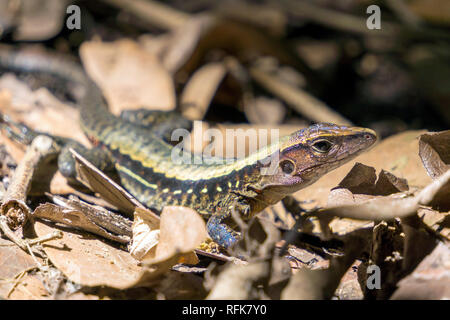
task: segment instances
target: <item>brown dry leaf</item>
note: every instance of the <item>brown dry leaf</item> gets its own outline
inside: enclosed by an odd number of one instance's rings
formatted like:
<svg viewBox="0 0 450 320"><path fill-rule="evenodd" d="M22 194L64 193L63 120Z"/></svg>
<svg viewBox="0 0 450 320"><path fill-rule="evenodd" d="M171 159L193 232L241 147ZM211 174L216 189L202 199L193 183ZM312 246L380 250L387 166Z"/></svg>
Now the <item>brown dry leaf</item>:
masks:
<svg viewBox="0 0 450 320"><path fill-rule="evenodd" d="M245 109L244 109L246 116L251 123L256 124L266 124L273 125L280 124L283 120L286 114L286 110L282 103L278 100L265 97L256 97L258 98L250 99L245 105Z"/></svg>
<svg viewBox="0 0 450 320"><path fill-rule="evenodd" d="M203 285L203 278L192 273L171 271L158 285L156 289L159 295L163 295L166 300L171 300L178 299L187 300L185 299L196 300L203 299L206 297L207 293Z"/></svg>
<svg viewBox="0 0 450 320"><path fill-rule="evenodd" d="M360 193L367 191L367 187L373 187L377 178L376 176L376 172L375 168L357 162L349 172L344 178L338 185L338 187L348 189L352 191L360 191Z"/></svg>
<svg viewBox="0 0 450 320"><path fill-rule="evenodd" d="M297 271L290 279L288 285L284 288L280 298L283 300L322 300L330 297L324 296L324 292L329 286L330 282L340 276L338 273L335 277L334 273L330 273L329 269L320 269L312 270L304 268Z"/></svg>
<svg viewBox="0 0 450 320"><path fill-rule="evenodd" d="M146 213L141 210L135 214L138 219L147 220L142 223L148 223L148 236L149 240L147 246L150 250L147 252L140 253L143 261L143 270L136 281L128 283L125 287L143 286L163 280L165 275L170 275L170 270L174 265L179 263L194 264L198 263L198 259L194 251L207 237L206 227L203 218L195 211L189 208L176 206L169 206L164 208L161 214L161 219L159 223L159 242L155 249L154 245L157 239L152 234L158 226L158 222L154 219L146 219ZM136 232L134 227L133 232ZM145 237L145 234L140 237Z"/></svg>
<svg viewBox="0 0 450 320"><path fill-rule="evenodd" d="M447 184L439 190L437 194L434 195L433 199L429 204L432 208L441 212L448 212L450 209L450 184Z"/></svg>
<svg viewBox="0 0 450 320"><path fill-rule="evenodd" d="M13 38L16 40L27 40L29 41L46 40L56 35L60 31L63 26L67 6L72 1L64 0L36 0L34 1L21 1L15 4L10 1L6 1L7 5L6 9L13 10L15 13L14 21L17 27L14 29Z"/></svg>
<svg viewBox="0 0 450 320"><path fill-rule="evenodd" d="M327 206L332 206L357 203L373 198L369 189L374 189L376 178L377 180L375 168L357 162L349 172L338 185L337 187L332 189L329 194Z"/></svg>
<svg viewBox="0 0 450 320"><path fill-rule="evenodd" d="M443 174L428 185L424 188L416 195L419 200L420 204L424 205L443 206L443 204L439 202L443 199L445 205L448 204L448 197L450 188L450 170L449 170Z"/></svg>
<svg viewBox="0 0 450 320"><path fill-rule="evenodd" d="M12 157L17 164L23 157L25 153L25 147L13 142L13 141L6 137L6 136L2 130L0 130L0 144L5 146L6 150ZM11 108L11 102L12 96L9 90L0 89L0 108L3 114L6 108ZM3 81L6 77L2 77L0 80L0 86Z"/></svg>
<svg viewBox="0 0 450 320"><path fill-rule="evenodd" d="M275 286L271 289L267 289L275 296L279 296L277 285L287 280L290 274L290 269L288 261L281 257L274 257L274 249L276 245L281 239L281 232L269 221L262 219L255 219L245 227L240 221L239 223L245 242L240 242L233 250L235 255L244 255L249 256L248 261L243 261L239 259L234 260L233 263L228 263L218 276L214 283L209 284L212 288L207 298L208 300L227 299L262 299L266 296L259 286L265 287L271 285Z"/></svg>
<svg viewBox="0 0 450 320"><path fill-rule="evenodd" d="M402 178L407 180L410 187L424 187L430 183L431 179L427 174L418 155L418 138L424 131L407 131L402 133L392 136L382 141L370 150L348 163L326 175L310 186L294 194L295 198L300 201L310 201L310 203L305 203L305 208L312 208L318 206L325 207L327 204L327 198L330 190L336 186L346 175L354 165L356 161L372 167L378 171L385 169L397 177Z"/></svg>
<svg viewBox="0 0 450 320"><path fill-rule="evenodd" d="M43 282L39 278L34 275L27 274L21 279L18 284L10 294L8 298L12 300L36 300L51 299L50 295Z"/></svg>
<svg viewBox="0 0 450 320"><path fill-rule="evenodd" d="M13 120L18 122L22 122L31 128L35 130L74 139L89 147L90 144L79 125L78 119L79 115L76 109L60 101L55 97L45 88L41 88L37 90L33 91L24 83L18 80L15 76L7 74L0 78L0 109ZM50 192L61 194L70 193L75 190L68 185L66 179L58 172L52 178L50 185ZM3 133L0 133L0 140L6 144L8 150L17 162L21 160L24 154L22 147L5 137Z"/></svg>
<svg viewBox="0 0 450 320"><path fill-rule="evenodd" d="M382 169L379 175L378 179L374 188L373 193L377 195L387 195L395 193L408 191L409 187L406 179L396 177L396 176L389 172Z"/></svg>
<svg viewBox="0 0 450 320"><path fill-rule="evenodd" d="M377 179L375 168L357 162L350 171L339 184L338 187L332 189L329 194L327 207L348 204L360 203L366 200L372 199L377 196L382 196L400 192L407 191L409 188L405 179L401 179L382 169Z"/></svg>
<svg viewBox="0 0 450 320"><path fill-rule="evenodd" d="M418 138L423 131L406 131L383 140L371 150L357 158L358 162L373 166L378 172L382 169L386 170L393 174L397 177L407 179L409 186L419 187L423 187L432 181L427 175L425 171L418 155Z"/></svg>
<svg viewBox="0 0 450 320"><path fill-rule="evenodd" d="M142 204L124 189L98 169L74 150L71 150L76 162L77 179L86 185L92 190L98 192L102 197L102 198L118 208L125 213L131 215L134 211L136 207L145 208Z"/></svg>
<svg viewBox="0 0 450 320"><path fill-rule="evenodd" d="M22 122L34 130L45 132L54 135L71 138L80 142L85 145L91 145L79 126L79 116L78 112L75 108L60 101L45 88L41 88L33 91L24 83L18 80L14 75L6 74L0 78L0 100L2 113L6 114L15 121Z"/></svg>
<svg viewBox="0 0 450 320"><path fill-rule="evenodd" d="M72 281L78 284L86 286L107 286L115 288L123 288L125 284L135 281L138 277L142 268L138 266L137 260L133 259L129 253L111 246L98 239L96 237L84 232L70 231L61 230L63 233L63 238L49 241L43 244L43 248L52 263ZM37 221L34 226L37 236L40 237L57 230L56 227Z"/></svg>
<svg viewBox="0 0 450 320"><path fill-rule="evenodd" d="M434 179L450 169L450 130L446 131L427 133L420 136L419 145L419 155L422 160L424 166L430 176Z"/></svg>
<svg viewBox="0 0 450 320"><path fill-rule="evenodd" d="M319 214L324 216L326 215L346 218L378 221L385 220L391 220L396 217L401 218L406 218L415 214L421 205L429 205L436 202L442 198L442 190L447 191L450 184L450 170L429 184L414 196L405 197L402 193L385 196L378 196L365 202L354 204L329 207L319 211Z"/></svg>
<svg viewBox="0 0 450 320"><path fill-rule="evenodd" d="M122 287L122 289L134 287L150 286L154 286L162 281L167 277L171 277L171 268L175 265L179 263L180 259L182 260L185 254L181 253L178 253L172 256L166 257L162 259L154 259L149 263L142 263L142 270L139 275L135 281L125 282Z"/></svg>
<svg viewBox="0 0 450 320"><path fill-rule="evenodd" d="M219 274L215 283L206 300L235 300L258 299L262 299L262 292L257 288L256 283L264 283L270 276L270 261L260 261L258 262L250 263L246 265L228 264L227 268Z"/></svg>
<svg viewBox="0 0 450 320"><path fill-rule="evenodd" d="M198 120L203 119L214 96L220 84L224 78L227 72L226 66L222 63L210 63L203 66L194 73L186 85L181 95L180 102L183 116L191 120Z"/></svg>
<svg viewBox="0 0 450 320"><path fill-rule="evenodd" d="M335 296L337 296L339 300L361 300L365 297L358 281L358 277L357 268L361 265L361 261L355 261L351 267L347 271L341 279L340 283L337 289L336 288Z"/></svg>
<svg viewBox="0 0 450 320"><path fill-rule="evenodd" d="M142 260L147 255L154 256L156 248L156 246L159 242L160 228L160 218L147 209L141 208L136 208L134 214L133 224L132 228L133 234L133 239L132 244L130 248L130 254L138 260Z"/></svg>
<svg viewBox="0 0 450 320"><path fill-rule="evenodd" d="M26 253L16 245L12 242L0 238L0 296L5 297L14 284L15 279L14 278L24 271L33 267L37 267L37 264L30 255Z"/></svg>
<svg viewBox="0 0 450 320"><path fill-rule="evenodd" d="M357 162L350 171L339 184L338 187L332 189L328 197L327 207L350 205L355 205L360 204L372 199L382 199L382 196L409 190L406 181L398 178L383 169L377 179L375 169ZM359 228L374 226L372 221L364 221L349 219L341 219L337 218L332 220L329 224L334 233L341 234L348 233Z"/></svg>
<svg viewBox="0 0 450 320"><path fill-rule="evenodd" d="M160 242L156 248L155 259L162 259L162 258L174 255L179 252L186 253L192 252L196 248L207 238L206 225L204 219L195 211L187 207L173 206L166 206L161 213L160 230ZM197 258L190 255L180 262L194 264L198 262Z"/></svg>
<svg viewBox="0 0 450 320"><path fill-rule="evenodd" d="M121 110L143 108L165 110L171 110L175 108L175 94L173 81L170 75L160 62L156 56L146 51L132 40L125 39L109 43L101 42L84 42L80 49L80 55L87 72L92 77L102 90L105 96L112 113L119 114Z"/></svg>
<svg viewBox="0 0 450 320"><path fill-rule="evenodd" d="M397 300L437 299L448 299L450 296L450 251L449 246L441 242L435 248L419 265L412 274L401 280L398 284L398 288L391 298Z"/></svg>
<svg viewBox="0 0 450 320"><path fill-rule="evenodd" d="M433 183L426 187L425 189L421 191L422 195L422 203L431 206L432 208L442 212L446 212L450 210L450 183L448 182L443 185L439 182L437 184ZM433 181L444 181L449 174L450 173L450 169ZM428 188L428 191L424 190Z"/></svg>

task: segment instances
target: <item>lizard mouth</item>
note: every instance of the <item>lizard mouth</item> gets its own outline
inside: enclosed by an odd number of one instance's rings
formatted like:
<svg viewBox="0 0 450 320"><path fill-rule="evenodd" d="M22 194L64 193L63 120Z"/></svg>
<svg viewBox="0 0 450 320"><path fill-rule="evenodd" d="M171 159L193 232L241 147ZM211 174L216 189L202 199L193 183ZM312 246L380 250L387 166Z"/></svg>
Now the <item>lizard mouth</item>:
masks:
<svg viewBox="0 0 450 320"><path fill-rule="evenodd" d="M338 160L330 161L311 166L299 172L294 175L300 177L304 178L303 175L306 174L307 174L318 168L322 167L324 168L328 167L332 167L334 164L338 164L342 162L345 162L352 159L342 159Z"/></svg>

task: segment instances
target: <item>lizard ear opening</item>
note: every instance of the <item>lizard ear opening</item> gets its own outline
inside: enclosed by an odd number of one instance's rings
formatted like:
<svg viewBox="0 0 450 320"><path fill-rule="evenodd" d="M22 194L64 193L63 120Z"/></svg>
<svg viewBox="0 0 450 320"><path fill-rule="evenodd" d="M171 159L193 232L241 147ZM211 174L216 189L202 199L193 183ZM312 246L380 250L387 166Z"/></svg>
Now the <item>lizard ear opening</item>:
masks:
<svg viewBox="0 0 450 320"><path fill-rule="evenodd" d="M295 164L290 160L282 160L279 164L280 167L282 171L286 174L291 174L294 172L295 168Z"/></svg>

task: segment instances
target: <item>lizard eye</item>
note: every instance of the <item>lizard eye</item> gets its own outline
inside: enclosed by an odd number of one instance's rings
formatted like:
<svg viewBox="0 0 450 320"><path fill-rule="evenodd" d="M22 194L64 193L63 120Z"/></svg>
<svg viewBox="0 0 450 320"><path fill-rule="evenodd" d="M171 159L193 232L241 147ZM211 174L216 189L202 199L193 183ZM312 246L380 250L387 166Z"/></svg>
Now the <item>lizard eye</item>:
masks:
<svg viewBox="0 0 450 320"><path fill-rule="evenodd" d="M332 145L329 141L325 140L320 140L316 142L312 145L312 148L316 151L320 153L325 153L329 151L331 149Z"/></svg>
<svg viewBox="0 0 450 320"><path fill-rule="evenodd" d="M279 163L281 164L279 164L282 171L287 174L290 174L294 171L295 167L294 163L292 161L288 160L284 160Z"/></svg>

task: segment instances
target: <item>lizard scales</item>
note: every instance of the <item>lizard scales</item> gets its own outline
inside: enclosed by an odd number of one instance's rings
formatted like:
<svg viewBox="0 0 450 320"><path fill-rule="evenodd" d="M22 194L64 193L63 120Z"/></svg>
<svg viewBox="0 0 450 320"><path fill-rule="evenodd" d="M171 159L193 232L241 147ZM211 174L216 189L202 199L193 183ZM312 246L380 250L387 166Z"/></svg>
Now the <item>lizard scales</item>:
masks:
<svg viewBox="0 0 450 320"><path fill-rule="evenodd" d="M133 196L150 208L160 211L166 205L179 205L191 207L208 219L207 227L211 238L224 247L228 247L234 244L239 237L225 222L230 216L231 210L236 209L246 218L250 217L292 193L311 184L328 172L349 161L373 145L377 138L375 132L369 129L324 123L316 124L296 132L244 158L220 164L180 164L172 162L171 155L173 147L150 129L113 115L108 112L100 91L92 81L88 78L77 64L68 62L61 58L3 50L0 54L0 65L28 72L46 72L75 83L83 87L85 91L80 103L80 124L87 136L95 143L105 149L114 160L114 164L123 185ZM273 174L263 176L261 169L271 163L268 159L272 159L276 154L278 163ZM60 169L67 176L71 176L71 172ZM67 162L60 161L62 169Z"/></svg>

